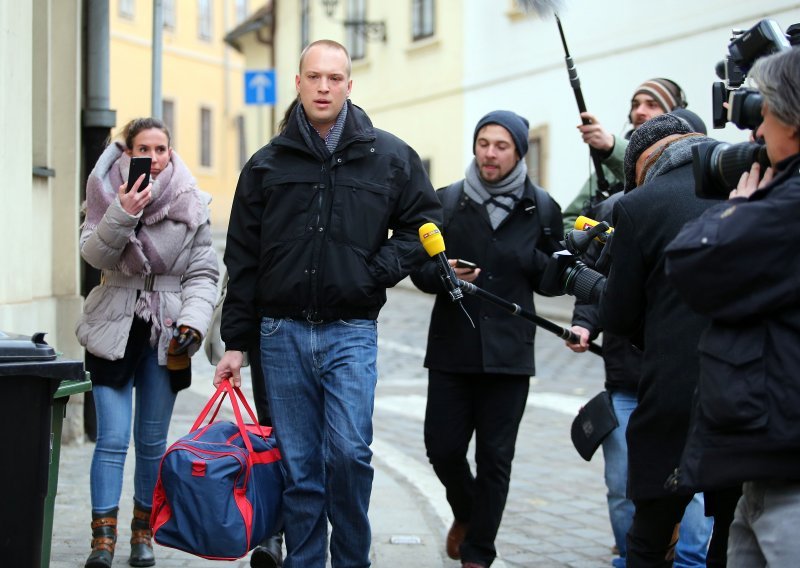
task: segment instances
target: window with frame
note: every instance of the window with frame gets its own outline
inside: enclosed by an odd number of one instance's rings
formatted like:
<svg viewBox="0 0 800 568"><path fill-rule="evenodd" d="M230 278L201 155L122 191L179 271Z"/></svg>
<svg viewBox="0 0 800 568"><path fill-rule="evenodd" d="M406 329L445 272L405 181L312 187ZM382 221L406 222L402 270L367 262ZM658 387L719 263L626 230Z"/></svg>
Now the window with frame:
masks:
<svg viewBox="0 0 800 568"><path fill-rule="evenodd" d="M162 120L170 133L171 141L171 146L175 146L176 133L175 126L175 108L174 101L164 98L162 101Z"/></svg>
<svg viewBox="0 0 800 568"><path fill-rule="evenodd" d="M130 19L134 19L135 15L135 0L118 0L118 15L123 18Z"/></svg>
<svg viewBox="0 0 800 568"><path fill-rule="evenodd" d="M543 187L547 187L547 173L546 166L548 151L548 144L549 138L547 126L545 125L532 129L529 133L529 148L525 158L529 176L531 180L538 185Z"/></svg>
<svg viewBox="0 0 800 568"><path fill-rule="evenodd" d="M301 12L300 16L300 28L301 46L300 45L301 52L310 42L310 27L309 4L309 0L301 0L300 8Z"/></svg>
<svg viewBox="0 0 800 568"><path fill-rule="evenodd" d="M200 110L200 165L204 167L211 167L212 163L212 112L210 108L202 107Z"/></svg>
<svg viewBox="0 0 800 568"><path fill-rule="evenodd" d="M212 39L213 22L212 15L212 5L211 0L198 0L198 37L202 40L208 41Z"/></svg>
<svg viewBox="0 0 800 568"><path fill-rule="evenodd" d="M350 54L352 60L357 60L364 59L366 55L366 39L360 26L353 23L358 22L366 22L366 0L348 0L347 5L347 20L351 24L346 26L346 46Z"/></svg>
<svg viewBox="0 0 800 568"><path fill-rule="evenodd" d="M412 0L412 37L414 41L420 40L433 36L435 31L435 0Z"/></svg>
<svg viewBox="0 0 800 568"><path fill-rule="evenodd" d="M176 11L175 0L162 0L162 6L163 28L170 30L174 30L176 22Z"/></svg>

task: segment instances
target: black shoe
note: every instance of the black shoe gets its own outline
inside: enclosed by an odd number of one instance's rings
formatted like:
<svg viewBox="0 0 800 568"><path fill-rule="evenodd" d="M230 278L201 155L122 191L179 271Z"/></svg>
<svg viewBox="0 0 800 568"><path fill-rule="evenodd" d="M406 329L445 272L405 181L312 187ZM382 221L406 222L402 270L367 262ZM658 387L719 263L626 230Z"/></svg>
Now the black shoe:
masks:
<svg viewBox="0 0 800 568"><path fill-rule="evenodd" d="M283 563L282 542L282 532L266 539L258 546L253 550L250 560L250 564L251 568L281 568Z"/></svg>

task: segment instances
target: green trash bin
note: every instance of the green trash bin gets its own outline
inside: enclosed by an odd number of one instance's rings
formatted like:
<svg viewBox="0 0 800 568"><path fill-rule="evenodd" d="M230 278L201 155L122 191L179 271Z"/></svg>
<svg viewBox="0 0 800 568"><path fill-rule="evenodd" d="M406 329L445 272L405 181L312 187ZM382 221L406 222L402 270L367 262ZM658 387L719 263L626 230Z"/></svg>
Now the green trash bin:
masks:
<svg viewBox="0 0 800 568"><path fill-rule="evenodd" d="M53 397L51 439L51 456L49 464L47 494L45 499L43 529L41 568L49 568L50 561L55 502L58 485L62 428L68 402L71 395L78 394L91 390L92 385L89 376L89 372L85 372L83 379L77 380L70 379L61 381Z"/></svg>
<svg viewBox="0 0 800 568"><path fill-rule="evenodd" d="M3 466L0 470L0 498L5 514L0 515L0 555L4 566L41 566L44 561L49 562L52 522L52 510L50 514L50 530L45 534L45 512L51 468L55 467L56 481L60 443L60 433L63 405L55 403L55 395L63 381L86 381L83 362L67 360L57 356L54 349L44 341L44 333L38 333L30 337L0 332L0 404L0 450L3 454ZM61 413L58 420L54 420L54 407L61 405ZM58 422L59 436L54 437L53 426Z"/></svg>

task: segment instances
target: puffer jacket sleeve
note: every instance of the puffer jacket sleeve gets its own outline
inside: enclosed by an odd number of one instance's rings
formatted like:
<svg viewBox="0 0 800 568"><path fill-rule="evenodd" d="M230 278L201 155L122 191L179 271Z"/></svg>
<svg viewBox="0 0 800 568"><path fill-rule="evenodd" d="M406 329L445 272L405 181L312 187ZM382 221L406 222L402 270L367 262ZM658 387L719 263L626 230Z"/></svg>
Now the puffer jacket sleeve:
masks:
<svg viewBox="0 0 800 568"><path fill-rule="evenodd" d="M182 279L182 305L177 324L190 326L201 333L204 338L207 333L217 298L219 273L218 259L213 247L211 231L209 221L199 226L192 243L188 267Z"/></svg>
<svg viewBox="0 0 800 568"><path fill-rule="evenodd" d="M390 223L392 235L383 245L372 259L371 267L378 282L383 286L392 287L414 270L422 265L428 258L419 240L419 227L431 221L439 226L442 224L442 208L418 155L412 148L406 146L409 169L408 176L395 207Z"/></svg>
<svg viewBox="0 0 800 568"><path fill-rule="evenodd" d="M117 266L121 255L135 229L142 214L132 215L123 210L118 198L113 201L96 227L84 227L80 239L80 248L81 256L92 266L98 269L112 269Z"/></svg>

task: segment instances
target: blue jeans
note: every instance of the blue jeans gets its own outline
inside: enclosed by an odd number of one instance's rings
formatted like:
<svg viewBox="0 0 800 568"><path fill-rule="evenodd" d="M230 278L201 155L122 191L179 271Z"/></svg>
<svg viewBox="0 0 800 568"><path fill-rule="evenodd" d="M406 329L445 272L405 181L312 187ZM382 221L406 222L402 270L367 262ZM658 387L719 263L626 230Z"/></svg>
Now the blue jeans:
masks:
<svg viewBox="0 0 800 568"><path fill-rule="evenodd" d="M627 485L627 469L628 465L626 437L627 426L631 414L637 405L636 392L617 390L610 392L612 402L619 424L617 428L604 440L602 445L605 463L605 481L607 488L607 500L610 523L619 555L611 564L617 568L624 568L627 554L626 537L632 523L634 508L633 502L626 497Z"/></svg>
<svg viewBox="0 0 800 568"><path fill-rule="evenodd" d="M160 461L165 451L169 425L176 397L171 388L169 373L166 367L158 364L157 352L148 345L134 373L134 379L120 388L97 385L92 388L96 410L97 422L97 438L90 471L91 505L93 513L104 513L118 507L122 490L124 466L130 441L132 418L135 450L134 501L140 508L149 509L152 505L152 497L157 478ZM135 389L135 416L133 405L134 385Z"/></svg>
<svg viewBox="0 0 800 568"><path fill-rule="evenodd" d="M616 568L625 568L627 552L626 537L632 523L635 504L626 497L627 479L627 447L625 435L630 416L637 405L636 393L618 390L611 392L611 397L619 425L603 442L603 450L605 462L605 480L608 491L607 496L610 522L620 557L613 560L612 565ZM705 516L703 494L696 494L685 510L679 530L679 540L675 550L674 568L682 568L705 567L706 555L713 525L713 518Z"/></svg>
<svg viewBox="0 0 800 568"><path fill-rule="evenodd" d="M265 318L261 322L261 352L269 402L277 440L286 474L286 486L283 497L284 532L287 551L283 568L325 568L327 547L327 521L332 525L330 550L333 568L365 568L370 566L369 555L371 536L368 511L373 479L371 442L373 437L372 417L377 376L377 323L373 320L342 320L317 324L302 320Z"/></svg>

